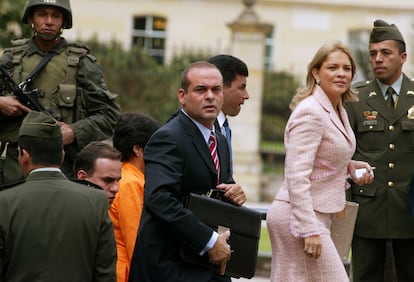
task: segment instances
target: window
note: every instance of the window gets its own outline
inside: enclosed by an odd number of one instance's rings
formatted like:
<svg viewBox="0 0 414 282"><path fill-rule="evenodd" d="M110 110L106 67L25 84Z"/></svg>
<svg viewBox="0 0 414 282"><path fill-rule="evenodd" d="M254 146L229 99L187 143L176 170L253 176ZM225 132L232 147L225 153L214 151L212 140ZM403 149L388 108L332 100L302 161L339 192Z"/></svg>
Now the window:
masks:
<svg viewBox="0 0 414 282"><path fill-rule="evenodd" d="M273 68L272 58L273 46L273 31L269 31L265 36L265 53L264 64L265 70L269 70Z"/></svg>
<svg viewBox="0 0 414 282"><path fill-rule="evenodd" d="M358 29L356 30L352 30L348 32L349 40L349 46L352 52L357 65L357 74L355 78L355 82L356 81L371 79L373 77L370 65L368 48L369 50L369 43L370 29Z"/></svg>
<svg viewBox="0 0 414 282"><path fill-rule="evenodd" d="M167 22L166 18L154 16L140 16L134 18L133 26L132 39L132 44L140 46L152 57L159 63L162 64L164 63L165 50L166 30Z"/></svg>

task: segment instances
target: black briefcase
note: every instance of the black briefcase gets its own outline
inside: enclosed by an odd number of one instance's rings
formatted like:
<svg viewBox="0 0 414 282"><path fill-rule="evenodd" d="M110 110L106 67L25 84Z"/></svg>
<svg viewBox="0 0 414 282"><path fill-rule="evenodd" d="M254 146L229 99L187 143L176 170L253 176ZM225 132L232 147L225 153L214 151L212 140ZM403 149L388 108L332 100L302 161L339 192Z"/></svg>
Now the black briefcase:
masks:
<svg viewBox="0 0 414 282"><path fill-rule="evenodd" d="M241 206L237 206L220 200L208 197L204 195L190 194L186 199L184 203L186 208L192 211L199 219L218 232L228 229L231 234L228 242L231 247L232 252L230 261L227 264L225 275L237 278L243 277L248 278L252 278L255 274L258 249L261 227L262 213L258 211ZM218 266L211 264L208 259L208 255L200 256L181 249L181 258L188 263L200 265L218 272Z"/></svg>

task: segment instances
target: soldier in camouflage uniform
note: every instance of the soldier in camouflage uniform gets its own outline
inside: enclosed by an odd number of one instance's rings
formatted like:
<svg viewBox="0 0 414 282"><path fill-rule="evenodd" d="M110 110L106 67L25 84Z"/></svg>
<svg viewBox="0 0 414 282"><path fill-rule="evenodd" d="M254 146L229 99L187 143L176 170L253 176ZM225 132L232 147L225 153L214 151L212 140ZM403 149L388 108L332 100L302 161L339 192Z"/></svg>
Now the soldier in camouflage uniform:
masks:
<svg viewBox="0 0 414 282"><path fill-rule="evenodd" d="M111 94L105 83L101 69L93 56L89 54L88 46L77 43L71 44L61 37L62 30L72 28L72 15L69 0L28 0L23 13L22 22L30 25L35 35L30 39L13 40L11 48L6 49L0 59L0 63L18 83L23 82L46 54L52 52L53 56L27 85L28 89L40 89L39 102L54 118L60 121L66 156L62 165L62 169L68 177L72 177L72 164L76 153L91 141L110 138L120 114L120 108L115 100L116 95ZM30 109L19 102L16 97L11 94L5 82L0 80L0 183L9 184L23 179L18 163L17 140L18 131L22 120Z"/></svg>

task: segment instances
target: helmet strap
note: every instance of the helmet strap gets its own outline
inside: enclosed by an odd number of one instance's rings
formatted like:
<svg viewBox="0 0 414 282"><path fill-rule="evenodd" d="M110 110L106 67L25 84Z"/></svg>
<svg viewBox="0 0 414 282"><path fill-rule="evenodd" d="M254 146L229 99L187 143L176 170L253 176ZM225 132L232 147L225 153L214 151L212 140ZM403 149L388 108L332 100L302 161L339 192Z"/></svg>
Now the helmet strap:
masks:
<svg viewBox="0 0 414 282"><path fill-rule="evenodd" d="M58 40L60 37L61 33L60 33L56 35L43 34L43 33L34 32L34 35L37 36L43 40L47 41L51 41Z"/></svg>
<svg viewBox="0 0 414 282"><path fill-rule="evenodd" d="M58 40L63 31L63 28L60 28L60 30L58 34L54 35L52 35L40 33L36 31L33 23L31 23L31 28L33 29L34 35L35 36L37 36L43 40L47 41L51 41Z"/></svg>

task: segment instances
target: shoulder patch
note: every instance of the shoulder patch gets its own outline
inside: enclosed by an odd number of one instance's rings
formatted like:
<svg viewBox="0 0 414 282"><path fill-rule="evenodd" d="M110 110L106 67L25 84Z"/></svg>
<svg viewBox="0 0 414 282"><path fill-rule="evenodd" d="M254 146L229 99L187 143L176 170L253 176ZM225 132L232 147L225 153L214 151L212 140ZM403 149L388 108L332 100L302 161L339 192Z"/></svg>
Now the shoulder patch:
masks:
<svg viewBox="0 0 414 282"><path fill-rule="evenodd" d="M11 40L12 47L13 46L19 46L27 44L30 40L29 38L18 38Z"/></svg>
<svg viewBox="0 0 414 282"><path fill-rule="evenodd" d="M361 88L366 86L370 84L372 82L368 80L364 80L366 81L361 81L357 82L352 85L352 88Z"/></svg>
<svg viewBox="0 0 414 282"><path fill-rule="evenodd" d="M75 43L71 43L70 45L78 48L87 49L85 50L90 51L90 49L88 45L84 43L78 42L73 42Z"/></svg>

